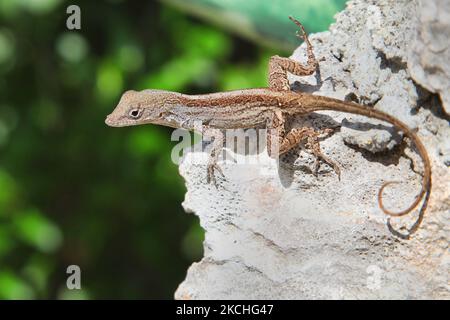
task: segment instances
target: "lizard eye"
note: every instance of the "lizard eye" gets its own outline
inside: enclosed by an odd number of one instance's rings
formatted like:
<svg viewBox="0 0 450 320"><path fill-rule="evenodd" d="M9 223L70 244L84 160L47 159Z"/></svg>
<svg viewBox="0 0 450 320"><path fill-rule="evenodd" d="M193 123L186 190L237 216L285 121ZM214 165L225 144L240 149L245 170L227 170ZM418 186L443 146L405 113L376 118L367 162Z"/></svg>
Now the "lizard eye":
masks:
<svg viewBox="0 0 450 320"><path fill-rule="evenodd" d="M138 119L141 115L141 109L135 108L136 109L131 109L129 112L129 116L134 119Z"/></svg>

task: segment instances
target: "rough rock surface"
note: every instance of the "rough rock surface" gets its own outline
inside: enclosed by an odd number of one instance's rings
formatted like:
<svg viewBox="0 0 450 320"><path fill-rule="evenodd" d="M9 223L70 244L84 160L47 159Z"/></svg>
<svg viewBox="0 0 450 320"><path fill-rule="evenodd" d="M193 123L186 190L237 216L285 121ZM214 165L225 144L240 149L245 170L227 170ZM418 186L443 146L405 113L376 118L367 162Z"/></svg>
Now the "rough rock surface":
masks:
<svg viewBox="0 0 450 320"><path fill-rule="evenodd" d="M450 115L450 40L449 36L450 32L450 1L446 0L437 0L433 1L421 0L419 3L417 35L414 40L412 49L409 53L408 60L408 65L411 75L415 81L431 92L439 94L445 111Z"/></svg>
<svg viewBox="0 0 450 320"><path fill-rule="evenodd" d="M323 163L317 177L310 173L314 158L301 146L284 156L278 163L263 153L246 155L242 152L232 153L235 161L227 160L220 163L226 178L220 178L218 189L205 183L207 153L189 152L179 167L188 189L183 205L186 210L199 216L201 226L205 229L204 258L190 267L186 278L174 294L177 299L400 299L450 298L449 220L450 216L450 172L446 155L449 148L450 127L441 103L433 92L444 93L431 83L428 65L419 65L412 58L430 50L436 54L431 42L425 41L423 49L416 43L418 30L428 30L426 16L417 2L392 0L368 1L348 1L347 8L336 16L336 22L329 31L311 36L317 58L325 58L315 76L301 78L290 76L294 89L372 105L397 117L416 130L427 148L432 162L433 186L430 202L421 227L410 240L399 239L386 228L386 217L378 207L376 197L378 189L384 181L399 180L405 182L385 190L386 205L391 208L404 208L412 201L420 186L421 163L416 153L403 144L399 145L400 135L387 124L367 118L334 112L321 112L304 119L294 119L290 126L336 127L335 133L321 142L322 151L340 164L342 175L340 182L330 167ZM418 216L414 214L392 220L394 227L400 230L413 224ZM294 60L305 61L305 45L293 53ZM424 68L419 86L413 79L414 69ZM448 41L448 32L445 36L433 29L433 36ZM444 58L438 68L448 68ZM441 87L450 83L443 77Z"/></svg>

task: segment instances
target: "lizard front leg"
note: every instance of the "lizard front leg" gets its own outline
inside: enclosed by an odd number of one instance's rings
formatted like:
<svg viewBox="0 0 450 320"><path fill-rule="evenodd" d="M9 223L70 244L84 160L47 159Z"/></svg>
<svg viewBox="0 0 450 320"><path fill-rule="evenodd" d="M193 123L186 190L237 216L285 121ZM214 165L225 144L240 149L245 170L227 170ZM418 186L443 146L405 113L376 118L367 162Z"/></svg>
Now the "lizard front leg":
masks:
<svg viewBox="0 0 450 320"><path fill-rule="evenodd" d="M317 67L318 63L314 55L312 46L302 24L294 18L289 17L302 31L302 37L297 32L297 36L303 38L307 45L307 53L308 57L307 64L303 65L291 59L276 55L271 57L269 63L269 88L282 91L289 91L290 88L287 76L287 71L299 76L304 76L313 74Z"/></svg>
<svg viewBox="0 0 450 320"><path fill-rule="evenodd" d="M224 135L221 130L209 128L208 126L203 126L202 132L205 137L212 138L214 139L212 145L211 150L208 161L207 168L207 183L213 183L217 188L217 183L215 175L215 171L218 171L223 177L224 175L222 170L217 163L221 152L223 148Z"/></svg>

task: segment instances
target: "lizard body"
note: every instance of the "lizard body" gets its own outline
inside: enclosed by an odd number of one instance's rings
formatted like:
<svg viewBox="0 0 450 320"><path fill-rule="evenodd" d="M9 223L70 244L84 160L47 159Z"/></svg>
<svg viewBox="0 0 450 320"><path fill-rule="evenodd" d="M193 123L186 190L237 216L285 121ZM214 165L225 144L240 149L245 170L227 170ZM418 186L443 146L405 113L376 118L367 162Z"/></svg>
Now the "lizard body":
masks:
<svg viewBox="0 0 450 320"><path fill-rule="evenodd" d="M303 38L307 44L308 60L306 67L294 61L277 56L272 57L269 64L269 88L248 89L198 95L189 95L161 90L128 91L124 93L117 107L106 119L106 123L111 126L129 126L149 123L197 131L196 123L201 122L204 130L211 131L215 139L208 170L208 180L214 180L214 169L222 173L216 162L224 141L220 129L254 128L263 124L269 130L267 140L269 156L276 157L288 151L305 139L316 158L316 172L319 165L319 158L334 168L339 176L339 166L321 153L318 137L319 133L310 128L295 128L286 133L284 127L285 117L307 115L314 111L329 110L361 115L388 122L401 131L413 142L424 164L424 171L421 189L417 197L409 207L399 212L393 212L385 208L382 201L382 194L385 187L395 182L387 182L379 189L378 202L383 212L391 216L403 216L414 210L425 196L418 222L420 224L428 199L431 187L431 165L425 148L416 133L409 129L407 125L386 113L361 105L332 98L290 91L286 72L290 72L299 75L311 75L319 65L313 54L312 47L302 26L299 22L291 18L303 30ZM278 150L271 148L277 143ZM410 228L410 233L416 231Z"/></svg>

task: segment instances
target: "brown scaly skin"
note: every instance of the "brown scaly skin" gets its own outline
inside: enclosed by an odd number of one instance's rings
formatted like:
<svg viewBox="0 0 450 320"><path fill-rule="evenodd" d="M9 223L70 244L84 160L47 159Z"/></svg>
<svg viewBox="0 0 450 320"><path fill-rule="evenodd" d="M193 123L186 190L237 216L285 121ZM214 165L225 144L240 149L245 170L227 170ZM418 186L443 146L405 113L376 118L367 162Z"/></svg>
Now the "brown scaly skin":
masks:
<svg viewBox="0 0 450 320"><path fill-rule="evenodd" d="M407 208L398 212L389 211L383 204L382 194L385 187L395 182L386 182L380 189L378 195L379 206L385 214L392 216L403 216L413 211L425 196L417 222L405 236L389 227L392 231L405 238L417 230L426 208L431 189L431 164L424 146L416 134L402 122L386 113L368 107L331 98L290 91L287 75L287 71L299 76L313 74L318 64L313 53L312 47L302 25L297 21L290 17L302 30L302 36L307 45L308 62L305 66L287 58L273 56L269 63L269 88L248 89L200 95L189 95L161 90L128 91L124 93L117 107L105 120L108 125L117 127L152 123L177 128L184 128L190 130L202 130L215 138L211 159L208 165L208 182L215 182L214 173L215 169L222 173L217 165L217 161L223 140L221 129L253 128L264 124L268 130L267 143L270 157L277 157L295 147L298 143L305 141L317 159L315 168L318 169L320 159L331 165L339 176L340 172L336 163L321 153L318 137L322 132L315 132L310 128L295 128L286 133L284 125L286 116L306 115L312 112L322 110L331 110L360 115L388 122L404 133L414 144L424 163L424 173L420 192L412 204ZM203 124L202 128L195 127L198 122Z"/></svg>

